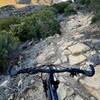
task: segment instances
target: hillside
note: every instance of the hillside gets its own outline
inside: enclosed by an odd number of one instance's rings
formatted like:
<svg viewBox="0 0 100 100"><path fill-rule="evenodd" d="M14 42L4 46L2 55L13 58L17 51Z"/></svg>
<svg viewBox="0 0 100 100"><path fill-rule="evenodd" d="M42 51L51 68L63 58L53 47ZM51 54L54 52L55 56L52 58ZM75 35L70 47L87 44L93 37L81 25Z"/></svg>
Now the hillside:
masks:
<svg viewBox="0 0 100 100"><path fill-rule="evenodd" d="M42 65L54 64L68 67L72 66L76 68L88 69L88 64L90 60L96 65L95 68L95 75L92 77L86 77L82 75L76 76L74 78L70 77L70 75L65 73L57 74L56 76L60 81L60 83L58 89L57 89L59 100L100 100L100 45L100 25L97 10L91 10L93 9L91 5L90 4L87 8L87 2L85 6L85 4L80 4L79 2L77 3L71 3L71 6L66 7L66 6L61 7L60 3L61 9L57 4L52 7L58 7L56 8L61 10L57 10L57 11L53 8L45 8L39 7L39 9L35 11L40 13L33 14L35 10L32 10L35 7L31 6L29 10L24 13L26 14L21 14L21 19L17 19L15 24L15 20L13 26L13 21L10 21L11 25L8 25L6 28L1 26L6 24L3 23L5 22L0 23L1 25L0 30L5 30L9 32L17 33L17 36L21 42L17 49L18 51L13 55L17 54L17 56L10 56L13 58L10 60L17 60L15 61L14 61L13 65L15 69L19 69L19 67L25 68L26 67L34 67L34 66L38 67ZM46 100L45 94L43 90L43 85L41 79L41 75L39 74L35 75L23 74L24 75L19 75L13 78L9 78L9 76L7 75L1 75L0 78L0 100ZM14 14L14 16L18 15L21 10L19 10L17 15ZM65 7L63 11L61 8ZM35 27L29 27L33 25ZM57 14L55 15L54 10ZM50 25L49 28L46 26ZM24 7L23 11L26 9ZM26 32L29 33L29 34L24 33ZM70 7L73 6L73 9ZM31 8L31 13L30 14L30 10ZM42 17L39 16L41 15ZM37 18L36 20L34 19ZM38 27L39 24L39 29ZM53 26L55 27L50 27Z"/></svg>

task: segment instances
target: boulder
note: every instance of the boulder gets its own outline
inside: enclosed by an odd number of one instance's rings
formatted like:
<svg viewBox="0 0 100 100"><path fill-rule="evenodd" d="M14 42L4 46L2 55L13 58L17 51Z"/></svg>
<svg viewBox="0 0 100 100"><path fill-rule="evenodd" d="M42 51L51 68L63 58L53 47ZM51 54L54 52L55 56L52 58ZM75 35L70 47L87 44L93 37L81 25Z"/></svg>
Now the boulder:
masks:
<svg viewBox="0 0 100 100"><path fill-rule="evenodd" d="M84 55L80 55L76 56L72 55L69 55L69 61L70 65L76 65L81 63L87 59Z"/></svg>
<svg viewBox="0 0 100 100"><path fill-rule="evenodd" d="M71 51L72 54L77 54L88 51L90 48L86 45L82 43L78 43L74 45L67 48Z"/></svg>

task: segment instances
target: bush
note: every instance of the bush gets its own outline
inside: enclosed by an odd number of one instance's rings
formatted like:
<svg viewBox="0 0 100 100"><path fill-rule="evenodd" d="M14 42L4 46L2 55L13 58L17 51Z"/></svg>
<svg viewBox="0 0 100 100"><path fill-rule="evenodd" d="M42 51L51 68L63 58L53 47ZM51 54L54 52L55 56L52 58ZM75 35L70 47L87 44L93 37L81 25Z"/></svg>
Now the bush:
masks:
<svg viewBox="0 0 100 100"><path fill-rule="evenodd" d="M94 16L92 19L91 23L95 23L98 19L97 16Z"/></svg>
<svg viewBox="0 0 100 100"><path fill-rule="evenodd" d="M60 2L62 3L55 4L51 7L55 8L57 13L66 15L75 14L76 14L76 12L72 6L71 3L67 2Z"/></svg>
<svg viewBox="0 0 100 100"><path fill-rule="evenodd" d="M67 8L68 5L69 7L70 3L66 2L60 2L62 3L53 4L52 7L56 9L58 13L62 14L63 12L64 14L64 9Z"/></svg>
<svg viewBox="0 0 100 100"><path fill-rule="evenodd" d="M79 3L83 5L89 5L91 2L91 0L78 0Z"/></svg>
<svg viewBox="0 0 100 100"><path fill-rule="evenodd" d="M73 7L69 5L70 6L67 6L64 10L64 15L76 14L77 13L73 8Z"/></svg>
<svg viewBox="0 0 100 100"><path fill-rule="evenodd" d="M1 31L0 34L0 69L2 69L4 71L7 66L8 62L8 58L12 52L12 51L16 49L16 48L19 43L18 38L17 38L10 32L5 31Z"/></svg>
<svg viewBox="0 0 100 100"><path fill-rule="evenodd" d="M58 33L59 35L60 33L60 26L58 21L57 20L57 15L55 13L54 8L46 7L45 8L38 12L34 13L29 16L23 16L19 18L15 17L11 17L4 19L0 20L0 70L4 71L6 68L9 61L8 60L9 56L11 55L13 50L15 50L19 43L19 40L24 42L25 41L33 38L35 40L40 40L41 38L43 39L47 37Z"/></svg>
<svg viewBox="0 0 100 100"><path fill-rule="evenodd" d="M46 38L48 36L53 35L57 33L60 33L60 27L59 23L56 18L56 14L51 10L47 9L44 9L36 13L33 13L32 15L25 18L22 18L21 23L22 24L18 24L14 25L14 28L12 28L12 31L16 33L16 34L19 38L21 41L25 41L34 38L32 39L38 40Z"/></svg>
<svg viewBox="0 0 100 100"><path fill-rule="evenodd" d="M8 17L10 18L0 19L0 31L3 30L9 30L11 25L15 24L20 23L20 19L17 17Z"/></svg>
<svg viewBox="0 0 100 100"><path fill-rule="evenodd" d="M91 0L91 5L90 5L92 10L93 10L95 15L92 19L92 23L94 23L98 21L100 21L100 0Z"/></svg>

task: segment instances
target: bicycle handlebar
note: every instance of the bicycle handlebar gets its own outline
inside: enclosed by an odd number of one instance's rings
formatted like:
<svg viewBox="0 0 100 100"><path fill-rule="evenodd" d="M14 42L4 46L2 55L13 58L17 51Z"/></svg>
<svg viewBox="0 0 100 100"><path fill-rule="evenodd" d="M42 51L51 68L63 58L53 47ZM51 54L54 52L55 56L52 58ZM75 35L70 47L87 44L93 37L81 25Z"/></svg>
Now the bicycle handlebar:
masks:
<svg viewBox="0 0 100 100"><path fill-rule="evenodd" d="M91 77L95 74L95 70L93 65L89 65L89 70L83 70L79 68L69 68L59 69L55 69L52 67L56 65L48 65L49 67L49 69L33 68L32 67L28 68L24 68L17 70L19 71L13 72L12 71L12 67L14 66L10 66L9 70L8 68L8 73L12 78L12 76L16 76L17 74L26 73L32 74L36 74L40 72L41 73L57 73L68 72L72 74L73 75L75 75L81 73L87 76Z"/></svg>

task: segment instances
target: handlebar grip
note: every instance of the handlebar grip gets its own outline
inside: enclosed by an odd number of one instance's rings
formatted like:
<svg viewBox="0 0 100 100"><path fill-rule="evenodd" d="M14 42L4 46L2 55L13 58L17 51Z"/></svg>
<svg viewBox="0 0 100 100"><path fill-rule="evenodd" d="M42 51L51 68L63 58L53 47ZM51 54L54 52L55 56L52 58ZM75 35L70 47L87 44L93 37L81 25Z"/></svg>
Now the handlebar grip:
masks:
<svg viewBox="0 0 100 100"><path fill-rule="evenodd" d="M89 77L91 77L95 74L95 70L93 65L91 64L90 63L89 68L87 71L84 71L84 74Z"/></svg>
<svg viewBox="0 0 100 100"><path fill-rule="evenodd" d="M9 66L8 70L7 70L7 74L10 75L10 77L16 76L17 74L20 74L20 73L30 73L30 74L36 74L38 72L35 70L35 68L23 68L23 69L18 69L18 70L15 70L15 71L13 70L13 66ZM34 69L34 70L33 70Z"/></svg>

